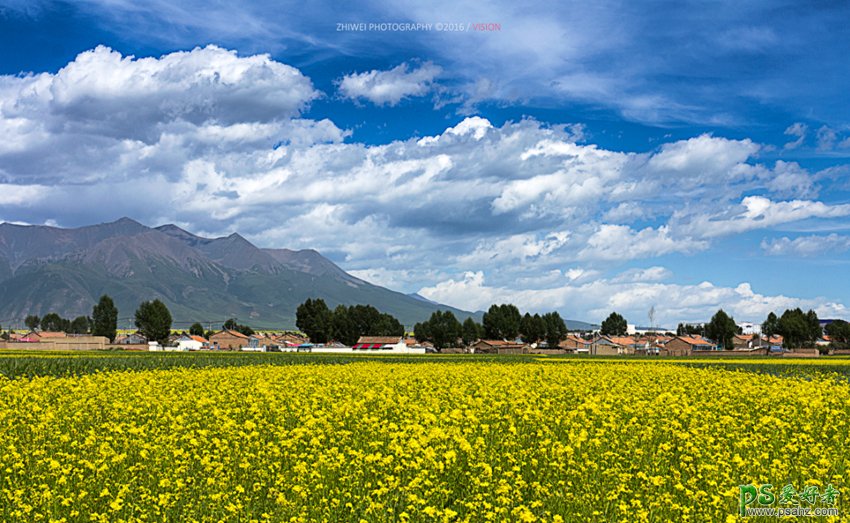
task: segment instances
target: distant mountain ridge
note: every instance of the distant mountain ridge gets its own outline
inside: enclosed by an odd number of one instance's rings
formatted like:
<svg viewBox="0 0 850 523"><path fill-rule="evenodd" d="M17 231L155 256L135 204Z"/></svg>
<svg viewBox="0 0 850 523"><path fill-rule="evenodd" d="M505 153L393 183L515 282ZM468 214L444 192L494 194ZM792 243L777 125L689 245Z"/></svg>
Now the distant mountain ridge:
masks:
<svg viewBox="0 0 850 523"><path fill-rule="evenodd" d="M480 320L480 313L471 313L377 286L350 275L314 250L260 249L237 233L221 238L203 238L171 224L150 228L126 217L114 222L72 229L0 223L0 324L19 322L27 315L57 312L66 317L89 314L100 295L109 294L115 300L121 318L131 317L140 302L160 298L169 306L176 322L220 322L232 316L256 328L294 328L296 307L308 298L323 298L331 308L341 304L369 304L396 317L408 327L428 318L435 309L451 310L462 320L472 315Z"/></svg>

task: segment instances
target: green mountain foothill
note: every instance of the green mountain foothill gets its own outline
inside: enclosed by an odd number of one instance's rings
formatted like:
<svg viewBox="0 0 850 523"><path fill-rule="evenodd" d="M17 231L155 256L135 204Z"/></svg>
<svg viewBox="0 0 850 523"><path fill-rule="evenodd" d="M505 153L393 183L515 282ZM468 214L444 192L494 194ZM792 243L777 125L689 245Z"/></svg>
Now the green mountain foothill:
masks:
<svg viewBox="0 0 850 523"><path fill-rule="evenodd" d="M233 317L255 328L294 328L296 307L308 298L323 298L330 308L340 305L369 304L396 317L408 327L426 319L436 310L451 310L461 321L470 315L480 320L480 313L471 313L384 288L352 276L314 250L261 249L237 234L219 238L203 238L170 224L151 228L127 218L115 222L72 229L0 223L0 319L22 322L27 315L57 312L66 317L91 314L92 308L102 294L113 297L121 318L129 317L142 301L160 299L169 307L176 323L218 321Z"/></svg>

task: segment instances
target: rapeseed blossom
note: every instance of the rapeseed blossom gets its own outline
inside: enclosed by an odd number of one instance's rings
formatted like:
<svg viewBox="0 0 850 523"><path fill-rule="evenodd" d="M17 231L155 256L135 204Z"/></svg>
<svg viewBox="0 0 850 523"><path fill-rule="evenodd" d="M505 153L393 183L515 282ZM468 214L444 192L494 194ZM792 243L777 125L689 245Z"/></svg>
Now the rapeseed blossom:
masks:
<svg viewBox="0 0 850 523"><path fill-rule="evenodd" d="M580 361L505 363L470 361L405 364L368 362L341 365L267 366L96 373L82 376L0 380L0 521L509 521L736 521L739 485L753 483L831 485L845 494L850 384L827 376L785 377L659 362L653 363Z"/></svg>

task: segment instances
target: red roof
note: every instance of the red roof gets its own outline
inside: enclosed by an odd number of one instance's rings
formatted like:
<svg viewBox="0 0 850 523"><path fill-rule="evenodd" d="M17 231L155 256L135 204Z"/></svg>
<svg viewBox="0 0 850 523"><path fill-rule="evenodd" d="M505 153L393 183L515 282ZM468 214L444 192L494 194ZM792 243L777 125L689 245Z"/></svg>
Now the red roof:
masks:
<svg viewBox="0 0 850 523"><path fill-rule="evenodd" d="M379 349L388 344L374 343L357 343L351 348L356 349Z"/></svg>
<svg viewBox="0 0 850 523"><path fill-rule="evenodd" d="M66 332L60 332L42 331L35 334L40 338L62 338L67 337Z"/></svg>
<svg viewBox="0 0 850 523"><path fill-rule="evenodd" d="M399 343L402 338L401 336L396 337L388 336L362 336L358 339L357 344L369 344L394 345Z"/></svg>
<svg viewBox="0 0 850 523"><path fill-rule="evenodd" d="M239 338L248 339L249 337L237 331L235 331L227 329L224 329L218 333L214 334L213 337L224 333L229 334L235 337Z"/></svg>
<svg viewBox="0 0 850 523"><path fill-rule="evenodd" d="M479 340L478 344L479 343L483 343L491 346L498 347L512 347L517 346L521 347L525 345L522 343L518 343L509 341L501 340Z"/></svg>
<svg viewBox="0 0 850 523"><path fill-rule="evenodd" d="M678 338L682 340L691 345L712 346L714 345L700 337L678 336Z"/></svg>

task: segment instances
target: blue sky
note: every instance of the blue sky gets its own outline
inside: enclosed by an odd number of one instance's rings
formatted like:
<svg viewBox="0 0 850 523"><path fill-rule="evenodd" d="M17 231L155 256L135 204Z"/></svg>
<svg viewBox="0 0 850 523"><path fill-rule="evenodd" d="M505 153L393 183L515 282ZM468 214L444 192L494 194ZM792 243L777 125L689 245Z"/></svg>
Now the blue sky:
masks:
<svg viewBox="0 0 850 523"><path fill-rule="evenodd" d="M704 320L721 306L741 320L761 321L768 311L797 306L816 308L822 317L849 317L850 189L850 105L846 103L850 67L849 6L843 2L567 2L562 4L493 2L364 2L341 9L337 3L238 2L129 2L118 0L66 2L0 0L0 205L0 220L72 227L130 216L150 225L172 222L200 234L219 235L237 231L261 246L315 248L361 278L470 310L509 300L528 310L558 310L569 318L599 321L613 309L642 324L653 304L662 325ZM422 24L417 31L376 30L369 25ZM367 30L338 30L344 24L365 24ZM477 22L497 30L476 32ZM459 31L436 30L457 23Z"/></svg>

